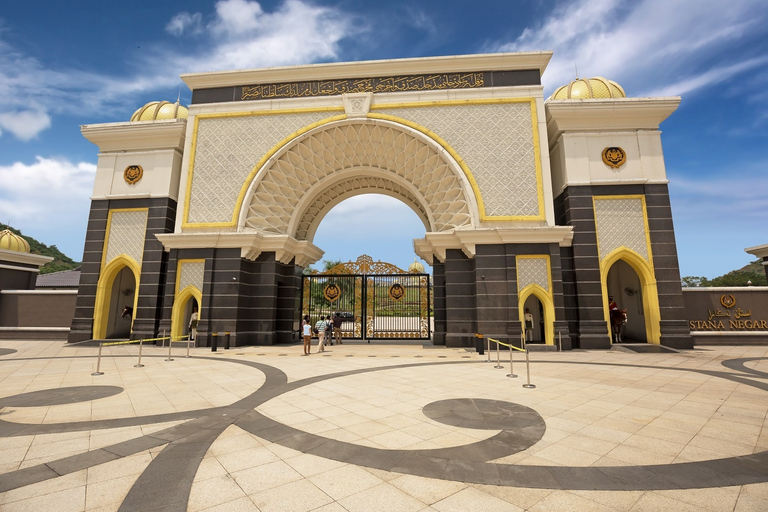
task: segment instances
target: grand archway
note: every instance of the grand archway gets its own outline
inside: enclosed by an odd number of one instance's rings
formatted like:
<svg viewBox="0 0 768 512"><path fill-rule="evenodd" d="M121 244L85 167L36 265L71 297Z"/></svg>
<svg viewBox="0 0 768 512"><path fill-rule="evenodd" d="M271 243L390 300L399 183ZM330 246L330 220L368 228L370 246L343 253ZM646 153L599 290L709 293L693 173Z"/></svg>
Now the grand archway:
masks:
<svg viewBox="0 0 768 512"><path fill-rule="evenodd" d="M257 171L240 214L239 226L269 233L289 235L299 240L311 240L323 216L339 202L356 195L373 192L392 196L410 206L423 222L427 232L441 232L477 225L477 204L472 191L471 179L452 156L437 141L414 129L391 121L368 119L354 119L329 123L310 131L282 147Z"/></svg>

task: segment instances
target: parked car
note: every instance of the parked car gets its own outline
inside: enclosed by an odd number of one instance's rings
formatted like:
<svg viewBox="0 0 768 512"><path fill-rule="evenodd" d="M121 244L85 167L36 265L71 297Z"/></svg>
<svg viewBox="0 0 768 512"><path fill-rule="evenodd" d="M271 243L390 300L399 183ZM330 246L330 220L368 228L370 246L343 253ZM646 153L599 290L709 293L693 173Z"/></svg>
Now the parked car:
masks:
<svg viewBox="0 0 768 512"><path fill-rule="evenodd" d="M344 321L354 321L354 315L353 313L344 311L345 312L340 312L338 315L342 317Z"/></svg>

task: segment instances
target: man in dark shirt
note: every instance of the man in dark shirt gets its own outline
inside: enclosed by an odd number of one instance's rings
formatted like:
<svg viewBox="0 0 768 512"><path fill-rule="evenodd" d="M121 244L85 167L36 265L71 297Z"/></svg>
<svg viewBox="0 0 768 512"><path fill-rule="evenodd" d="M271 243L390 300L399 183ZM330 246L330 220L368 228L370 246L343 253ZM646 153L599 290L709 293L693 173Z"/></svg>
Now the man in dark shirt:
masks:
<svg viewBox="0 0 768 512"><path fill-rule="evenodd" d="M342 341L341 327L343 322L343 319L340 314L336 312L332 320L333 324L333 329L337 344L343 344Z"/></svg>

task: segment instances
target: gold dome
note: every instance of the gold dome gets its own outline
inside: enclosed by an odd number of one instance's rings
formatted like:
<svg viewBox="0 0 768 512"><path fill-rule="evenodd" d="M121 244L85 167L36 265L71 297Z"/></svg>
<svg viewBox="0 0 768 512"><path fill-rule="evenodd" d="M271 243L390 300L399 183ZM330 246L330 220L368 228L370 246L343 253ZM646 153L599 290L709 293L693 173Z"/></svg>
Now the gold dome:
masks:
<svg viewBox="0 0 768 512"><path fill-rule="evenodd" d="M30 253L30 247L28 242L22 237L12 232L8 229L0 231L0 249L26 253Z"/></svg>
<svg viewBox="0 0 768 512"><path fill-rule="evenodd" d="M173 119L186 119L188 116L188 109L180 105L178 101L174 104L167 101L154 101L145 105L134 112L130 120L131 122L140 121L149 121Z"/></svg>
<svg viewBox="0 0 768 512"><path fill-rule="evenodd" d="M412 273L424 273L424 266L418 262L416 258L415 258L414 262L408 267L408 271Z"/></svg>
<svg viewBox="0 0 768 512"><path fill-rule="evenodd" d="M612 98L625 98L626 94L622 87L617 83L602 77L595 77L587 79L577 79L572 81L568 84L560 87L549 97L556 100L565 99L589 99Z"/></svg>

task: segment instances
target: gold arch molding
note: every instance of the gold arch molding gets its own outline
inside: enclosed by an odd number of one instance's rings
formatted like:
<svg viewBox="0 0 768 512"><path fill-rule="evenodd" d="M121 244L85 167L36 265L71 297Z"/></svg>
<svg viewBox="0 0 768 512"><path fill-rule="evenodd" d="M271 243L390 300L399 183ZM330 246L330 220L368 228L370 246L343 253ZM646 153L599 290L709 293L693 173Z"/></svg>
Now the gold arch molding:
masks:
<svg viewBox="0 0 768 512"><path fill-rule="evenodd" d="M331 122L305 133L283 146L257 172L248 190L240 215L239 227L277 234L286 234L301 240L312 238L322 217L335 205L347 198L364 193L380 193L400 199L417 213L428 231L437 232L478 225L479 211L470 180L455 159L434 140L409 127L388 120L354 119Z"/></svg>

